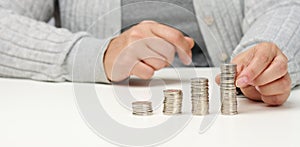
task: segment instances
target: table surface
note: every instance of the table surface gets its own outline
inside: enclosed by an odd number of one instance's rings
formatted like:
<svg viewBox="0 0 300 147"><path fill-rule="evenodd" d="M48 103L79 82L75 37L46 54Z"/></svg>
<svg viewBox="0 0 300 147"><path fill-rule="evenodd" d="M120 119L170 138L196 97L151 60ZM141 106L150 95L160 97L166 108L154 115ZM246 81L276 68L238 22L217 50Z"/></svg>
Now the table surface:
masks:
<svg viewBox="0 0 300 147"><path fill-rule="evenodd" d="M17 79L1 79L0 81L0 146L11 147L27 146L34 147L40 147L67 146L78 147L86 146L90 147L109 146L115 146L97 135L85 121L79 111L74 92L74 83L51 83ZM234 116L224 116L213 110L219 110L217 100L219 91L215 88L210 88L210 101L216 104L210 104L212 110L210 115L206 116L192 116L187 126L186 126L172 138L159 146L183 146L188 144L190 146L220 146L224 147L241 146L264 146L280 147L285 146L300 146L300 142L299 138L300 134L300 89L297 88L293 90L289 99L283 106L277 107L271 107L263 103L251 101L245 98L239 98L238 103L239 114ZM109 115L115 120L124 125L131 127L136 127L145 128L158 125L172 117L163 115L161 111L162 105L155 105L154 115L151 116L139 117L131 115L131 111L125 108L117 98L116 89L126 89L131 92L132 96L138 100L150 99L154 95L162 95L162 90L168 88L180 88L189 84L187 81L191 78L197 76L209 77L211 86L215 85L213 80L215 75L218 71L217 69L203 68L194 69L188 68L173 69L169 68L160 71L155 74L154 80L144 81L133 78L130 82L130 87L125 86L98 84L94 85L99 101ZM204 119L208 119L210 125L200 133L199 129ZM183 89L184 100L189 101L189 89ZM181 115L190 115L190 106L183 106L184 113ZM164 98L157 98L161 100ZM152 93L156 92L160 94Z"/></svg>

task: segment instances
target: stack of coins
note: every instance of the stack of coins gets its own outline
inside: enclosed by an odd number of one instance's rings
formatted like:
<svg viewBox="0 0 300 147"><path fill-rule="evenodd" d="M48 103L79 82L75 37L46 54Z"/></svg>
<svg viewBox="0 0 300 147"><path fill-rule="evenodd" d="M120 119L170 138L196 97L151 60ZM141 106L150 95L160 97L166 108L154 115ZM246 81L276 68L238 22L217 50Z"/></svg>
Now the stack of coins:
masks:
<svg viewBox="0 0 300 147"><path fill-rule="evenodd" d="M137 101L132 103L133 115L146 116L151 115L153 114L152 103L153 102L147 101Z"/></svg>
<svg viewBox="0 0 300 147"><path fill-rule="evenodd" d="M221 100L222 104L221 109L221 113L224 115L234 115L238 113L237 108L236 85L235 87L236 73L236 64L225 64L221 65L221 77L220 82Z"/></svg>
<svg viewBox="0 0 300 147"><path fill-rule="evenodd" d="M163 103L164 103L163 113L166 115L168 115L181 114L182 104L182 92L183 91L174 89L170 89L168 90L164 90L164 98L165 98Z"/></svg>
<svg viewBox="0 0 300 147"><path fill-rule="evenodd" d="M208 89L209 91L209 87L208 82L210 81L206 78L194 78L192 79L191 80L191 92L192 110L192 114L195 115L205 115L209 113L209 94Z"/></svg>

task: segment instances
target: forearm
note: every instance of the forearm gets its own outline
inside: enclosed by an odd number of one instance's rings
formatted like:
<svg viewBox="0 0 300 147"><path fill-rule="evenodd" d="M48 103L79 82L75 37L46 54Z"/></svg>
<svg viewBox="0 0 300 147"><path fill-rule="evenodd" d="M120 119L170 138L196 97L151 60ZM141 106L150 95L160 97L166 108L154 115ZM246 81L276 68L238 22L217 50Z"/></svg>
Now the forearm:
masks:
<svg viewBox="0 0 300 147"><path fill-rule="evenodd" d="M23 78L46 81L69 81L92 82L108 82L106 78L103 66L101 53L105 52L101 49L105 49L105 40L98 40L90 36L86 33L76 33L74 34L65 29L58 29L45 23L36 21L36 20L16 14L12 11L0 8L0 28L1 32L0 37L0 76L8 77ZM78 75L89 76L91 75L86 73L92 72L92 68L97 71L95 78L85 77L73 77L73 56L77 56L76 58L77 62L83 70ZM90 62L90 66L87 61L99 61L98 64ZM100 67L90 67L92 65L97 65Z"/></svg>

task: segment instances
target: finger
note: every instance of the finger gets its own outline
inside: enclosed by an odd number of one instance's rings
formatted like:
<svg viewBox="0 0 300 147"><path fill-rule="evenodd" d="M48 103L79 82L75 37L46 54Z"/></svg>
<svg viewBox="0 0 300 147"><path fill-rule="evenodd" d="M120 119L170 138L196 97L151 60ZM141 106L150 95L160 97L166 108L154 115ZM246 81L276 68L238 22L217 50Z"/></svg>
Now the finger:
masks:
<svg viewBox="0 0 300 147"><path fill-rule="evenodd" d="M174 46L168 42L163 39L157 37L153 37L151 38L145 39L145 43L147 44L147 47L156 53L160 55L166 59L168 63L168 64L172 64L173 60L174 60L175 52L175 46Z"/></svg>
<svg viewBox="0 0 300 147"><path fill-rule="evenodd" d="M253 58L252 59L248 66L241 72L241 73L237 79L237 86L242 88L246 86L262 73L268 66L273 60L276 56L276 53L271 51L273 50L270 48L274 47L268 43L262 43L264 44L257 45L253 50L253 54L251 53L248 55Z"/></svg>
<svg viewBox="0 0 300 147"><path fill-rule="evenodd" d="M151 67L142 62L138 62L134 67L131 72L131 75L134 75L142 79L150 79L154 74L154 69Z"/></svg>
<svg viewBox="0 0 300 147"><path fill-rule="evenodd" d="M218 74L215 78L215 82L219 85L220 85L220 74Z"/></svg>
<svg viewBox="0 0 300 147"><path fill-rule="evenodd" d="M246 86L248 87L241 88L242 93L248 98L255 101L261 101L261 94L257 91L255 87L251 86Z"/></svg>
<svg viewBox="0 0 300 147"><path fill-rule="evenodd" d="M279 95L287 93L290 93L291 89L291 80L289 75L287 73L285 76L275 81L263 86L257 86L256 88L262 95L266 96Z"/></svg>
<svg viewBox="0 0 300 147"><path fill-rule="evenodd" d="M270 96L262 96L262 99L264 103L274 106L278 106L283 104L288 98L290 94L291 93L285 93L285 94Z"/></svg>
<svg viewBox="0 0 300 147"><path fill-rule="evenodd" d="M244 68L244 64L238 64L242 61L238 61L236 62L232 62L232 63L237 65L237 69L236 76L238 77L241 73L245 67Z"/></svg>
<svg viewBox="0 0 300 147"><path fill-rule="evenodd" d="M154 69L154 70L158 70L163 68L167 66L168 64L167 59L163 56L157 53L151 49L145 43L142 47L141 45L140 48L135 48L135 51L133 51L137 53L137 55L138 59Z"/></svg>
<svg viewBox="0 0 300 147"><path fill-rule="evenodd" d="M191 48L192 44L190 42L192 41L189 39L187 40L181 32L175 29L164 25L158 24L156 25L151 27L152 33L164 39L174 45L179 56L179 57L183 63L187 65L191 64L192 60L191 59Z"/></svg>
<svg viewBox="0 0 300 147"><path fill-rule="evenodd" d="M152 50L147 44L147 40L152 39L154 38L152 36L151 38L147 38L136 41L129 46L128 47L128 51L127 49L124 55L125 56L130 56L125 54L127 53L134 54L138 60L142 61L143 60L152 58L155 59L159 59L163 61L164 61L168 60L163 56Z"/></svg>
<svg viewBox="0 0 300 147"><path fill-rule="evenodd" d="M148 59L144 59L143 62L154 69L155 70L159 70L165 67L167 67L167 65L170 65L164 60L163 60L155 58L146 58Z"/></svg>
<svg viewBox="0 0 300 147"><path fill-rule="evenodd" d="M231 63L236 64L237 66L237 74L236 72L237 77L238 77L246 66L247 64L248 66L252 59L252 56L249 56L249 54L253 54L252 52L254 51L250 50L252 49L248 50L244 52L241 53L235 57L233 59Z"/></svg>
<svg viewBox="0 0 300 147"><path fill-rule="evenodd" d="M288 61L287 58L283 55L281 55L276 57L268 68L259 76L253 81L254 85L261 86L276 80L282 77L287 74L288 70L287 63L288 65Z"/></svg>
<svg viewBox="0 0 300 147"><path fill-rule="evenodd" d="M193 48L195 44L194 39L193 39L189 37L186 36L184 37L189 44L190 44L190 48L192 49ZM192 57L192 51L191 53L190 51L191 54L188 55L191 57Z"/></svg>

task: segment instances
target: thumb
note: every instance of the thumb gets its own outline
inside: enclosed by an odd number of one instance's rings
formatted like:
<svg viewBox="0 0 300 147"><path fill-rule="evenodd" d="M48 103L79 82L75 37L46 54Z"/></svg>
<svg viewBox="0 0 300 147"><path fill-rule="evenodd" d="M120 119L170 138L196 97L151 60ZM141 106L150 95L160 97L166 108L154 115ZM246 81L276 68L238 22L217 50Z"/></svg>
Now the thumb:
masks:
<svg viewBox="0 0 300 147"><path fill-rule="evenodd" d="M255 101L261 101L261 95L254 86L246 86L248 87L241 88L242 93L248 98Z"/></svg>

